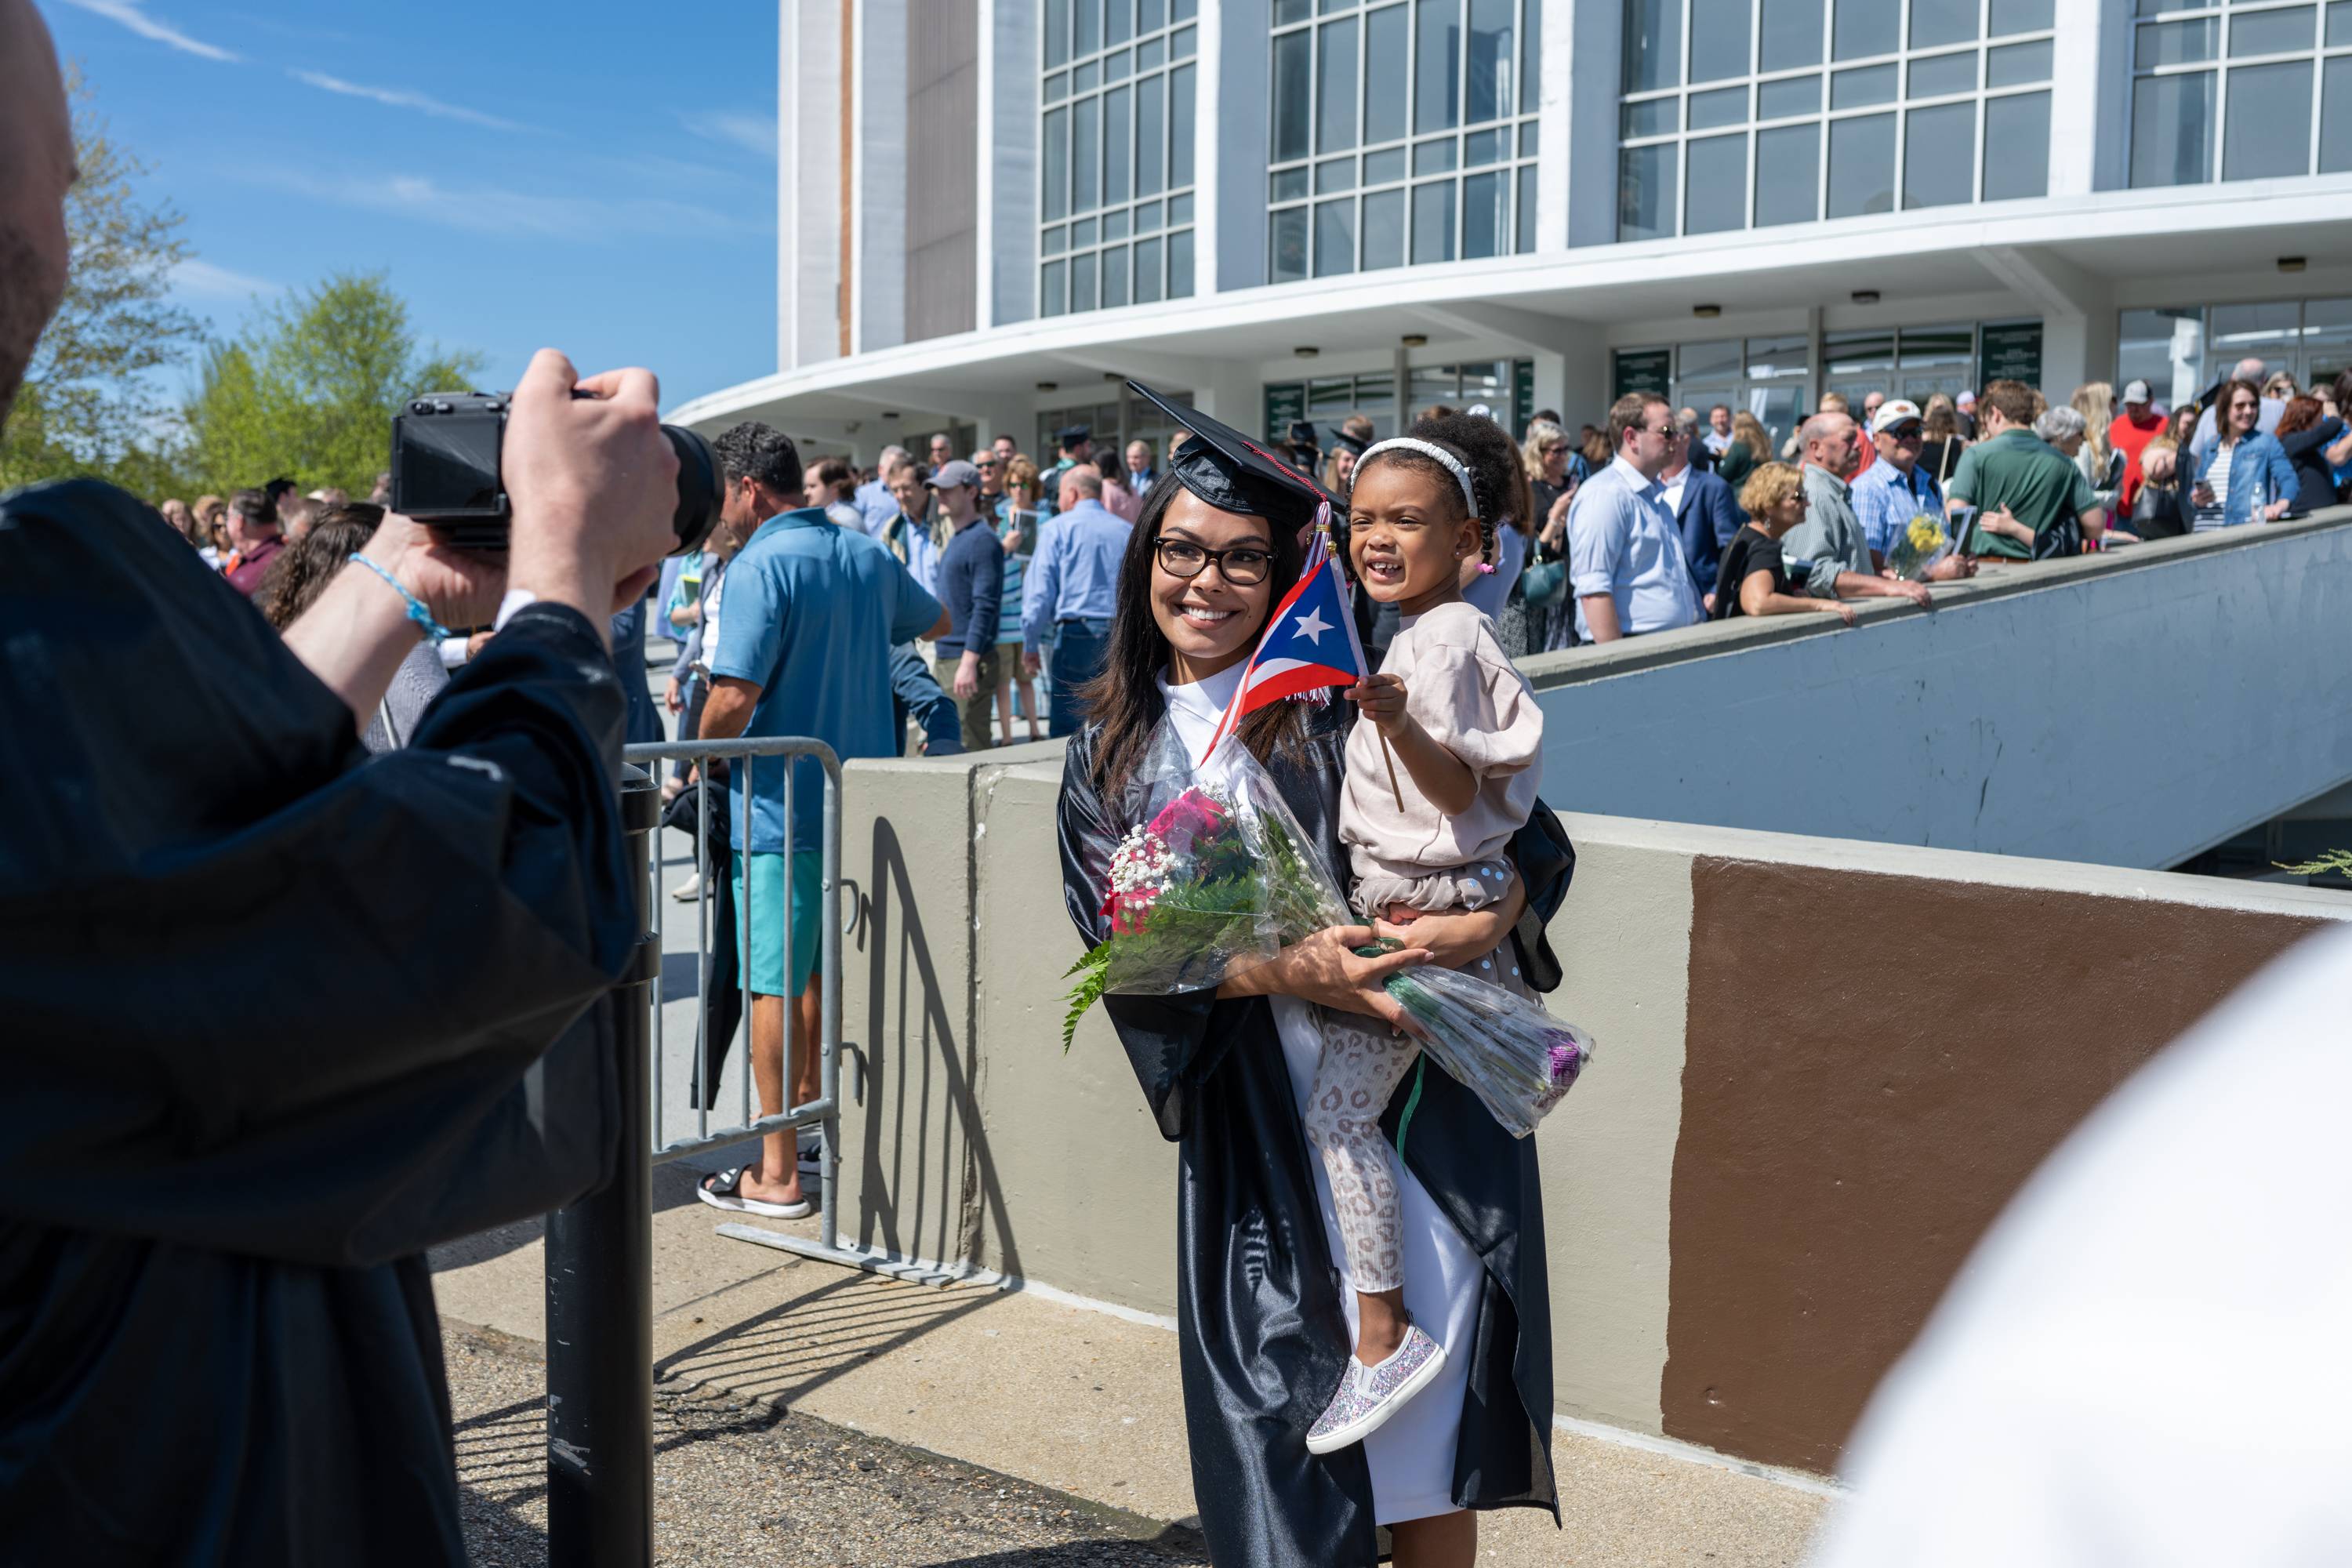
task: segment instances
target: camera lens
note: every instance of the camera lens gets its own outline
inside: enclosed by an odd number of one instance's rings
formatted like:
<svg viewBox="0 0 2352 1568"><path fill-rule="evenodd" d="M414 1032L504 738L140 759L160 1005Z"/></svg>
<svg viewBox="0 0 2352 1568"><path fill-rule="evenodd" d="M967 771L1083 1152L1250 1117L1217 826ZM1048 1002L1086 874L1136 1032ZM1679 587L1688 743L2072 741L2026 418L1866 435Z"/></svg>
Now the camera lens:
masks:
<svg viewBox="0 0 2352 1568"><path fill-rule="evenodd" d="M662 428L678 458L677 504L673 521L677 543L671 554L685 554L700 547L714 528L721 510L722 493L715 455L706 440L691 429L664 425Z"/></svg>

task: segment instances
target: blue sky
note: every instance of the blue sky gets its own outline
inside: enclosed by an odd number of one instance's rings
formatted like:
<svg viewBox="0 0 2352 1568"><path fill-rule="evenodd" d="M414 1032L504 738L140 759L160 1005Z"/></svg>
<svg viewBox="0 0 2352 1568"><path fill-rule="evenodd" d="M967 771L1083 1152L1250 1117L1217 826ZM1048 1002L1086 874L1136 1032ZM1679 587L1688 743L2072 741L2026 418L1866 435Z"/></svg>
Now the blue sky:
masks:
<svg viewBox="0 0 2352 1568"><path fill-rule="evenodd" d="M606 0L334 5L273 0L37 0L65 58L78 61L114 138L151 165L146 193L180 209L194 258L176 279L180 300L226 337L239 329L255 296L313 283L338 269L383 270L407 302L420 337L486 356L486 382L508 387L539 345L562 347L584 370L643 363L660 374L664 406L775 369L775 79L778 15L772 0L708 0L680 6Z"/></svg>

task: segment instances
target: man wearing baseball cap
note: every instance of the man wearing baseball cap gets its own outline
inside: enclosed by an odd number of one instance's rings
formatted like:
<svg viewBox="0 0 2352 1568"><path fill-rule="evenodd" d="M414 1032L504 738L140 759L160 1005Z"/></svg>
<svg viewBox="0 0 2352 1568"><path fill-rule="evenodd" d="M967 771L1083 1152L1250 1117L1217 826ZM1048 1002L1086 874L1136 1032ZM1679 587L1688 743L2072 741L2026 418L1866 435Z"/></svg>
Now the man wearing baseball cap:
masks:
<svg viewBox="0 0 2352 1568"><path fill-rule="evenodd" d="M991 710L1001 673L998 646L1003 579L1003 551L993 529L983 525L978 504L981 475L971 463L958 458L938 465L927 481L950 532L937 563L938 597L948 612L950 630L934 644L934 673L940 685L949 689L958 707L963 747L968 751L983 751L991 747Z"/></svg>
<svg viewBox="0 0 2352 1568"><path fill-rule="evenodd" d="M1923 437L1923 417L1918 406L1906 399L1893 399L1882 405L1872 422L1871 437L1877 459L1850 480L1852 506L1874 559L1891 559L1895 543L1914 518L1923 514L1940 521L1945 515L1945 500L1932 476L1918 461ZM1927 574L1930 580L1951 580L1974 574L1974 563L1955 553L1940 562Z"/></svg>
<svg viewBox="0 0 2352 1568"><path fill-rule="evenodd" d="M2110 426L2108 437L2111 448L2126 454L2126 465L2117 503L2118 516L2128 520L2137 497L2146 479L2141 462L2144 448L2165 428L2166 416L2153 404L2150 385L2145 379L2135 379L2125 385L2121 396L2121 408Z"/></svg>

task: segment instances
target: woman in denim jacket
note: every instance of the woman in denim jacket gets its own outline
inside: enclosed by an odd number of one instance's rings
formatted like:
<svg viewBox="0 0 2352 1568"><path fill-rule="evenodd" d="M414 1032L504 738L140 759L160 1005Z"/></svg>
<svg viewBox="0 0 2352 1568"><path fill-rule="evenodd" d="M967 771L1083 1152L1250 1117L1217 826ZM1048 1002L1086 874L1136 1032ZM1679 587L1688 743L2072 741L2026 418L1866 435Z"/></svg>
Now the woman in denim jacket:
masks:
<svg viewBox="0 0 2352 1568"><path fill-rule="evenodd" d="M2193 492L2193 532L2275 519L2288 511L2298 490L2294 470L2277 439L2256 429L2261 405L2261 391L2249 382L2235 379L2221 385L2216 400L2221 437L2200 464Z"/></svg>

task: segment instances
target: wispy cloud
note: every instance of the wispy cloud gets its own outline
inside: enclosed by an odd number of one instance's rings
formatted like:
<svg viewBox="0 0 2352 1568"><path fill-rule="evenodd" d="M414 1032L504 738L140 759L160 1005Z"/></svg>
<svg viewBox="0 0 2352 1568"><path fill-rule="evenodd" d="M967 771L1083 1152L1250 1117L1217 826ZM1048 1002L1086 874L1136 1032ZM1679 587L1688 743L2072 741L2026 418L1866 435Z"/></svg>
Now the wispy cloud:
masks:
<svg viewBox="0 0 2352 1568"><path fill-rule="evenodd" d="M352 82L314 70L294 68L288 73L298 80L326 91L367 100L391 107L413 110L425 114L500 131L521 132L531 128L509 120L449 103L414 90Z"/></svg>
<svg viewBox="0 0 2352 1568"><path fill-rule="evenodd" d="M65 4L113 21L141 36L183 52L221 62L236 62L242 58L231 50L193 38L167 22L145 13L141 0L64 0Z"/></svg>
<svg viewBox="0 0 2352 1568"><path fill-rule="evenodd" d="M321 175L304 169L240 169L242 176L305 198L461 231L509 238L533 236L579 241L656 234L694 239L718 235L771 232L769 226L705 206L662 198L604 198L554 195L486 186L452 186L425 174Z"/></svg>
<svg viewBox="0 0 2352 1568"><path fill-rule="evenodd" d="M709 140L730 143L771 159L777 155L778 128L774 115L753 111L724 110L680 112L680 123L692 133Z"/></svg>
<svg viewBox="0 0 2352 1568"><path fill-rule="evenodd" d="M172 271L173 291L195 299L240 301L260 295L271 295L281 291L283 286L271 280L229 269L195 258L188 258L178 263Z"/></svg>

